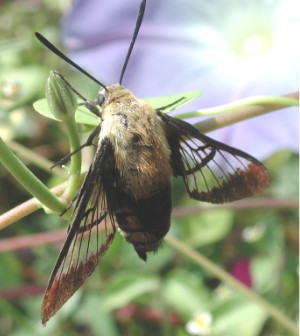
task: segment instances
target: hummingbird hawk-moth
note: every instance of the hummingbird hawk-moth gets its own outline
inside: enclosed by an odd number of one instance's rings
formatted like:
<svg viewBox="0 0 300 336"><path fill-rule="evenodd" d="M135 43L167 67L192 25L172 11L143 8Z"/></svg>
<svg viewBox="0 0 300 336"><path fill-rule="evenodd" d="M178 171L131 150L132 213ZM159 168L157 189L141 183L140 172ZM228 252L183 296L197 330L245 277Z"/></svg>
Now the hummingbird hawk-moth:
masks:
<svg viewBox="0 0 300 336"><path fill-rule="evenodd" d="M74 210L71 216L67 237L61 250L50 278L44 297L42 309L42 323L45 324L75 292L91 274L113 241L117 227L122 231L127 241L132 244L137 254L142 260L146 260L148 252L157 251L169 229L172 206L171 197L171 181L173 177L181 177L187 192L191 198L204 202L221 203L233 201L259 193L269 184L269 175L264 165L249 154L214 140L201 133L188 123L163 113L163 107L157 111L149 105L135 97L131 92L121 85L124 73L140 28L145 10L146 0L142 0L132 40L122 69L119 84L105 86L72 61L40 34L36 33L37 38L47 47L57 55L101 85L97 100L89 101L80 95L85 106L100 117L101 123L93 133L99 135L96 153L79 192L71 202ZM88 142L79 148L91 144L91 137Z"/></svg>

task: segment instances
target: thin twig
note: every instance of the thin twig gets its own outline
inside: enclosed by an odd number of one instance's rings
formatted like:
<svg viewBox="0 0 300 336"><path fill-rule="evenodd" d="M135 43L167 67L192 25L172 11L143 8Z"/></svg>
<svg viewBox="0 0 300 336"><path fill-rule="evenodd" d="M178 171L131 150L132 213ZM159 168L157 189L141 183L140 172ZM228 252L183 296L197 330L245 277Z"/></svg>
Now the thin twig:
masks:
<svg viewBox="0 0 300 336"><path fill-rule="evenodd" d="M41 233L18 237L9 238L0 240L1 244L0 245L0 252L8 252L12 251L23 250L37 246L49 244L55 244L62 243L65 239L67 234L66 229L58 230L49 232L45 232Z"/></svg>
<svg viewBox="0 0 300 336"><path fill-rule="evenodd" d="M0 216L0 230L25 217L41 208L41 204L40 203L36 198L33 198L11 209L5 213L1 215ZM65 189L66 187L66 182L63 183L51 189L51 192L57 196L61 195Z"/></svg>

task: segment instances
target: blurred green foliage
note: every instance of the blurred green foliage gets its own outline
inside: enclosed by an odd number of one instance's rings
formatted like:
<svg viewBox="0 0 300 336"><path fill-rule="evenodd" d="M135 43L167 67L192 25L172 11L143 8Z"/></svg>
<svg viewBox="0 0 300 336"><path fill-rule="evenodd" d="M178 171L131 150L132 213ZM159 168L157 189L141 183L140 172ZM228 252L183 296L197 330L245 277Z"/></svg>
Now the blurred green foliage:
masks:
<svg viewBox="0 0 300 336"><path fill-rule="evenodd" d="M147 263L143 263L118 234L115 241L97 269L82 287L44 328L40 321L42 294L58 254L60 244L38 246L0 254L0 335L124 335L185 335L184 326L197 311L209 311L213 316L213 326L212 335L248 336L288 334L276 321L269 319L265 311L216 279L165 244ZM179 181L174 180L174 206L183 207L194 205L206 211L173 220L171 232L183 241L227 270L241 259L249 260L254 290L295 321L298 315L298 213L297 209L277 208L233 210L229 209L216 211L189 199ZM2 1L0 5L0 96L0 135L8 144L15 141L54 162L68 153L66 137L60 124L44 117L35 112L32 105L35 100L43 98L46 79L50 69L57 69L70 74L70 82L78 83L81 75L70 73L70 69L35 40L33 31L39 31L58 45L60 19L67 4L63 1L33 1ZM298 197L298 156L285 150L274 155L265 162L272 176L272 184L263 196L289 199ZM10 237L32 237L34 241L34 234L66 228L67 223L54 215L47 215L41 210L2 230L0 241ZM30 198L16 183L7 171L0 165L0 209L2 213ZM36 175L50 187L64 181L52 172L43 170L33 163L30 156L21 153L17 153ZM90 97L94 95L97 89L92 83ZM252 232L251 240L244 232ZM89 152L85 155L88 166Z"/></svg>

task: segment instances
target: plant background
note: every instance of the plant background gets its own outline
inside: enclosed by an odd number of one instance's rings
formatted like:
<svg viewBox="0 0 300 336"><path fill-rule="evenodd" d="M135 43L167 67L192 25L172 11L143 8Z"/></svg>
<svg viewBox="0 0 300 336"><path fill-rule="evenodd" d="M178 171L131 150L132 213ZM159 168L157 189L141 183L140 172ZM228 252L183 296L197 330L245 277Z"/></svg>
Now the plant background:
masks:
<svg viewBox="0 0 300 336"><path fill-rule="evenodd" d="M266 312L212 276L166 244L145 263L139 260L132 248L118 234L111 248L94 273L78 292L43 329L40 322L42 295L59 251L67 224L56 215L48 215L40 210L0 231L0 335L154 335L187 335L184 326L197 312L206 311L212 313L214 328L211 335L289 335L278 322L268 318ZM294 320L298 315L298 212L294 201L298 196L298 155L288 150L280 150L264 161L272 177L272 184L262 197L267 198L270 206L247 209L252 200L245 200L245 209L235 210L230 206L219 211L191 200L187 196L180 181L175 180L173 189L175 213L198 206L200 212L173 219L171 233L185 243L228 271L235 274L258 293ZM44 169L40 157L55 162L69 152L66 136L60 124L41 116L32 109L32 102L44 96L44 86L50 69L61 70L75 86L88 88L90 98L96 96L97 87L41 46L34 38L34 30L46 35L54 44L59 45L60 21L67 4L63 1L1 1L0 6L0 91L0 135L40 179L50 187L64 181L64 177L49 170L49 164ZM17 183L4 168L0 165L0 213L5 212L31 197ZM87 169L92 152L84 151L85 165ZM284 199L281 206L275 205L274 199ZM36 160L34 154L40 155Z"/></svg>

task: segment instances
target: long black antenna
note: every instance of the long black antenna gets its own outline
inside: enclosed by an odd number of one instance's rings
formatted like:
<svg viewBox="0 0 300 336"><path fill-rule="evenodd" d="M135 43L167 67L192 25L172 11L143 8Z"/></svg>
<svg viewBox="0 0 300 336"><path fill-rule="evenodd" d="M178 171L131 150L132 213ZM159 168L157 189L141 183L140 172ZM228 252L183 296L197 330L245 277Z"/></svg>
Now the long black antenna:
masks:
<svg viewBox="0 0 300 336"><path fill-rule="evenodd" d="M107 91L107 87L91 75L85 70L75 63L64 54L58 49L48 40L42 35L40 33L36 32L35 31L35 35L40 42L44 45L50 50L58 56L84 74L95 82L101 86Z"/></svg>
<svg viewBox="0 0 300 336"><path fill-rule="evenodd" d="M121 85L123 80L124 74L126 70L130 56L134 46L137 36L139 32L140 27L143 20L144 12L145 12L146 0L143 0L141 3L137 19L134 32L126 57L121 73L119 83Z"/></svg>

